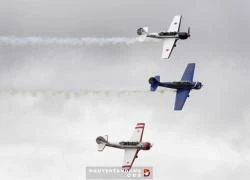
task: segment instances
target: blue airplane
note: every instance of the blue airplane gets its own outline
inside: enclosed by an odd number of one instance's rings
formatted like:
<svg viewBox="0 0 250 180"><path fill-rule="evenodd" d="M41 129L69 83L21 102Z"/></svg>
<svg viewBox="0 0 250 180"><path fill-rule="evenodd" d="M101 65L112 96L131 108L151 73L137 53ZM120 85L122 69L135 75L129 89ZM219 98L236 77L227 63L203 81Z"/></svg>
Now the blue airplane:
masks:
<svg viewBox="0 0 250 180"><path fill-rule="evenodd" d="M182 109L187 98L188 96L189 98L189 94L192 89L201 89L203 85L202 84L201 82L194 82L193 79L195 67L195 63L189 63L186 68L184 73L180 81L168 82L160 82L160 76L151 77L149 78L149 82L151 86L150 90L152 91L156 91L158 87L158 86L175 89L177 90L176 95L175 105L174 110L182 110Z"/></svg>

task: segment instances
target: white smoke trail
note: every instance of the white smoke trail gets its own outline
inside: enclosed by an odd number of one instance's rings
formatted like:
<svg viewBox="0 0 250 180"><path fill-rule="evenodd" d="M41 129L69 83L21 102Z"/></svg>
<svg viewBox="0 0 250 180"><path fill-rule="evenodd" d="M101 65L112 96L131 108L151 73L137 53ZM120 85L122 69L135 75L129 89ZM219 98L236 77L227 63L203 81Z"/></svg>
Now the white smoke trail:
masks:
<svg viewBox="0 0 250 180"><path fill-rule="evenodd" d="M69 45L74 46L95 45L103 46L108 45L114 45L121 44L130 45L139 42L141 42L140 38L135 38L137 37L132 38L124 37L120 37L102 38L94 37L70 38L64 37L66 38L60 37L49 37L31 36L27 37L7 36L0 36L0 45L22 46L25 45ZM149 41L151 40L146 40Z"/></svg>
<svg viewBox="0 0 250 180"><path fill-rule="evenodd" d="M69 97L73 96L73 97L92 96L127 96L151 94L163 94L168 91L172 91L171 90L166 90L159 90L155 92L151 92L148 90L89 90L71 91L67 91L47 90L0 90L0 96L9 95L14 95L35 96L41 95L44 96L62 96Z"/></svg>

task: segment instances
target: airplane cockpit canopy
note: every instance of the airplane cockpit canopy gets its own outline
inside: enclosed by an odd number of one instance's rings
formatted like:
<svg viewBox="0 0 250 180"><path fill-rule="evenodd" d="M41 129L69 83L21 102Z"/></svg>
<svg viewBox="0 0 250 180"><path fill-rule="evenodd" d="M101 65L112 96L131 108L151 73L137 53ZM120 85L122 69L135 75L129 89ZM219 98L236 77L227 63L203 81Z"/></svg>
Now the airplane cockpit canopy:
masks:
<svg viewBox="0 0 250 180"><path fill-rule="evenodd" d="M174 83L172 84L179 85L190 85L191 83L187 81L175 81L171 83Z"/></svg>
<svg viewBox="0 0 250 180"><path fill-rule="evenodd" d="M118 144L123 145L138 145L140 143L138 142L131 142L127 141L123 141Z"/></svg>
<svg viewBox="0 0 250 180"><path fill-rule="evenodd" d="M177 34L177 32L161 32L157 34L160 36L173 36Z"/></svg>

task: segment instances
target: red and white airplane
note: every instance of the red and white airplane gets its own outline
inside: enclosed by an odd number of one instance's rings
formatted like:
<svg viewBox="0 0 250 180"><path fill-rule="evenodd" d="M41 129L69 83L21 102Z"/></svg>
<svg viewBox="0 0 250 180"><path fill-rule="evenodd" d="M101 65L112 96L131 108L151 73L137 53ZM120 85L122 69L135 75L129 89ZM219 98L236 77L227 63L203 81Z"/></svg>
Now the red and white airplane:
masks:
<svg viewBox="0 0 250 180"><path fill-rule="evenodd" d="M124 160L122 166L123 169L127 171L129 171L133 164L135 159L136 159L139 151L142 150L149 150L152 146L152 144L148 142L142 142L143 133L144 131L145 123L137 123L137 124L133 133L132 136L129 141L123 141L116 143L112 143L108 141L108 136L106 135L97 137L96 141L98 145L98 151L103 151L106 146L122 149L124 149Z"/></svg>
<svg viewBox="0 0 250 180"><path fill-rule="evenodd" d="M180 32L180 28L182 16L180 15L176 15L178 16L174 16L174 17L168 30L169 31L165 31L157 33L149 33L149 31L148 27L144 27L137 29L137 33L139 36L141 41L143 41L147 38L162 39L164 40L162 54L162 58L166 58L167 59L169 58L174 47L176 47L176 43L178 39L184 40L190 37L190 28L188 28L188 32Z"/></svg>

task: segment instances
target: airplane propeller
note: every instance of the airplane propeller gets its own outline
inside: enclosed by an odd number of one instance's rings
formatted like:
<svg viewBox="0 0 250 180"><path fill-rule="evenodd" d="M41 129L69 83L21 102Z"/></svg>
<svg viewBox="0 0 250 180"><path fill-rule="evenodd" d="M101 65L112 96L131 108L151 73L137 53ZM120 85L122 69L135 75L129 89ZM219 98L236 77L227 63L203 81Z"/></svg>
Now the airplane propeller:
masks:
<svg viewBox="0 0 250 180"><path fill-rule="evenodd" d="M189 38L191 36L190 31L191 33L190 27L188 27L188 32Z"/></svg>

